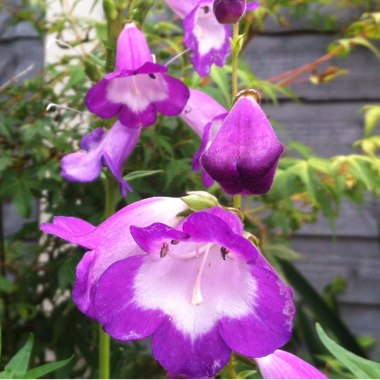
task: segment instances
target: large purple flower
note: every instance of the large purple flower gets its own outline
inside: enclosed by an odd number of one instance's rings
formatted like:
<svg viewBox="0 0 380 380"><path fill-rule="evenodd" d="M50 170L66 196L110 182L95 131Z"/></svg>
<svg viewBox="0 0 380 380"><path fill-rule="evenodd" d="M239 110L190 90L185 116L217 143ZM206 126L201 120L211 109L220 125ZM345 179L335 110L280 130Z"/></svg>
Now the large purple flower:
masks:
<svg viewBox="0 0 380 380"><path fill-rule="evenodd" d="M42 225L43 230L90 249L79 264L74 292L74 299L80 309L103 324L105 331L117 340L126 341L152 337L153 355L169 372L190 377L213 377L228 361L232 350L251 357L260 357L268 355L287 342L290 337L294 314L292 292L281 280L253 245L243 237L243 227L239 218L234 214L217 207L194 213L183 219L176 216L187 207L180 199L154 198L135 203L122 210L96 228L75 218L56 218L53 224Z"/></svg>
<svg viewBox="0 0 380 380"><path fill-rule="evenodd" d="M197 378L214 376L228 361L232 350L244 355L256 357L266 356L287 342L290 337L293 322L294 308L291 291L280 279L252 244L242 236L244 227L236 215L217 207L192 214L176 229L161 223L156 223L146 227L130 227L131 233L137 244L146 254L126 258L115 263L106 270L99 280L94 297L95 318L104 325L104 330L117 340L125 341L152 337L152 350L155 357L169 372Z"/></svg>
<svg viewBox="0 0 380 380"><path fill-rule="evenodd" d="M153 124L156 120L158 112L170 116L176 116L182 111L189 97L189 90L181 81L166 74L169 68L152 62L152 58L144 34L131 22L125 26L119 37L117 47L115 72L109 73L89 90L86 96L86 104L89 110L104 119L111 118L117 115L122 124L130 128L145 127Z"/></svg>
<svg viewBox="0 0 380 380"><path fill-rule="evenodd" d="M251 11L255 9L259 6L258 2L253 2L246 4L246 0L214 0L213 5L213 9L215 16L219 23L226 24L232 24L238 22L243 15L247 11Z"/></svg>
<svg viewBox="0 0 380 380"><path fill-rule="evenodd" d="M183 19L184 35L184 42L186 47L191 50L191 61L195 69L201 76L209 75L212 64L220 66L224 65L231 51L229 38L231 35L231 30L229 26L220 24L217 20L212 10L212 0L196 0L186 1L166 0L166 3Z"/></svg>
<svg viewBox="0 0 380 380"><path fill-rule="evenodd" d="M122 174L124 163L133 150L139 138L141 132L141 128L137 128L133 129L124 127L120 122L116 122L112 128L107 132L104 128L98 128L83 137L80 144L81 151L69 154L63 157L61 161L61 176L68 181L85 183L95 180L100 174L103 165L107 166L120 185L122 196L126 197L127 191L133 191L129 184L122 178Z"/></svg>

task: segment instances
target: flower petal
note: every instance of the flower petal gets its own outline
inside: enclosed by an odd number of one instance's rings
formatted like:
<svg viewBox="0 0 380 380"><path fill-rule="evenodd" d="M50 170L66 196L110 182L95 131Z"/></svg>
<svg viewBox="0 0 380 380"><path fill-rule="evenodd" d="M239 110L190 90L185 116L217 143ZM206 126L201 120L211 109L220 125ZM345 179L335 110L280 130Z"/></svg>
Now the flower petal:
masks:
<svg viewBox="0 0 380 380"><path fill-rule="evenodd" d="M231 30L229 26L218 23L212 10L212 0L201 1L198 6L191 11L186 17L183 22L184 28L184 42L186 47L192 51L191 61L199 75L204 76L210 74L211 65L215 64L222 67L225 63L231 51L229 39L231 36Z"/></svg>
<svg viewBox="0 0 380 380"><path fill-rule="evenodd" d="M114 338L120 340L125 341L139 339L143 339L151 335L157 329L164 319L164 314L158 310L145 310L135 304L134 297L134 278L138 274L142 264L147 257L143 255L139 255L119 261L110 266L101 277L97 285L94 298L94 307L96 319L104 326L104 330Z"/></svg>
<svg viewBox="0 0 380 380"><path fill-rule="evenodd" d="M103 128L96 128L96 129L82 137L81 141L80 142L80 149L87 151L91 151L95 149L100 144L103 139L106 132L107 131Z"/></svg>
<svg viewBox="0 0 380 380"><path fill-rule="evenodd" d="M327 379L327 376L309 364L298 357L282 350L277 350L265 357L255 359L259 367L261 373L265 379Z"/></svg>
<svg viewBox="0 0 380 380"><path fill-rule="evenodd" d="M203 92L196 90L190 89L190 96L185 108L182 112L180 116L193 130L200 137L204 136L204 130L206 126L211 122L218 116L223 114L227 114L227 110L211 97Z"/></svg>
<svg viewBox="0 0 380 380"><path fill-rule="evenodd" d="M256 265L251 265L251 273L256 283L257 288L251 314L240 318L224 318L221 322L220 334L228 345L235 351L243 355L254 357L266 356L279 347L283 346L290 338L295 313L292 290L285 285L273 271Z"/></svg>
<svg viewBox="0 0 380 380"><path fill-rule="evenodd" d="M258 254L256 248L247 240L240 235L234 233L230 226L221 218L205 211L203 212L197 212L190 215L185 221L183 225L183 231L187 233L191 236L191 240L196 242L211 243L218 244L220 247L224 247L248 261L254 261Z"/></svg>
<svg viewBox="0 0 380 380"><path fill-rule="evenodd" d="M165 83L166 90L168 95L167 99L159 100L155 100L152 98L151 100L155 105L157 107L157 111L165 115L170 116L175 116L180 114L184 110L185 106L188 101L190 94L189 89L179 80L169 75L163 74L162 76Z"/></svg>
<svg viewBox="0 0 380 380"><path fill-rule="evenodd" d="M188 0L184 1L172 0L165 0L166 3L179 17L183 18L188 14L199 4L199 0Z"/></svg>
<svg viewBox="0 0 380 380"><path fill-rule="evenodd" d="M121 192L122 196L126 196L127 191L132 191L132 189L128 183L122 178L123 167L126 160L132 152L139 139L141 132L141 128L127 128L119 122L116 122L113 126L107 133L106 137L104 139L102 148L103 154L103 159L113 175L119 183L121 187Z"/></svg>
<svg viewBox="0 0 380 380"><path fill-rule="evenodd" d="M147 62L152 62L152 57L144 33L138 28L134 22L128 22L125 26L118 38L116 54L116 60L115 71L130 70L134 70L140 67Z"/></svg>
<svg viewBox="0 0 380 380"><path fill-rule="evenodd" d="M119 111L121 107L121 104L113 102L106 96L107 92L107 88L109 84L109 79L103 79L88 90L86 95L85 100L86 105L90 112L94 113L100 117L106 119L114 117Z"/></svg>
<svg viewBox="0 0 380 380"><path fill-rule="evenodd" d="M57 216L53 218L53 223L44 223L40 225L40 229L45 233L51 234L61 238L67 241L86 247L82 238L84 236L94 230L96 227L78 218L72 217Z"/></svg>
<svg viewBox="0 0 380 380"><path fill-rule="evenodd" d="M221 338L216 328L193 340L175 327L168 317L153 335L152 342L152 348L153 354L160 364L170 372L191 378L214 378L217 373L225 366L230 357L231 351Z"/></svg>
<svg viewBox="0 0 380 380"><path fill-rule="evenodd" d="M167 240L183 241L188 239L189 235L183 232L161 223L155 223L147 227L139 228L141 227L131 226L130 229L131 233L134 239L141 249L146 252L152 254L158 254L162 248L162 244Z"/></svg>
<svg viewBox="0 0 380 380"><path fill-rule="evenodd" d="M257 1L253 1L246 4L246 12L250 12L253 11L259 7L259 2Z"/></svg>

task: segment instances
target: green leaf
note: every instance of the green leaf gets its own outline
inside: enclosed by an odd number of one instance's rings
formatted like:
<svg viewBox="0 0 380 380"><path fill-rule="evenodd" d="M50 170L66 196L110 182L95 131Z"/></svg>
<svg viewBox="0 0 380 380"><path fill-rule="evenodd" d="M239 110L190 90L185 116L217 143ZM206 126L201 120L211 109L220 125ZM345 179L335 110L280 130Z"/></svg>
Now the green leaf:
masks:
<svg viewBox="0 0 380 380"><path fill-rule="evenodd" d="M316 325L317 332L321 340L327 349L342 363L358 378L367 379L380 379L380 364L368 360L356 355L342 347L331 339L325 332L319 324Z"/></svg>
<svg viewBox="0 0 380 380"><path fill-rule="evenodd" d="M61 368L67 365L73 358L73 356L69 358L68 359L42 365L26 372L22 377L24 379L37 379L42 377L49 373Z"/></svg>
<svg viewBox="0 0 380 380"><path fill-rule="evenodd" d="M140 171L134 171L130 173L123 177L123 179L129 182L139 178L141 178L153 175L164 172L162 171L164 170L144 170Z"/></svg>
<svg viewBox="0 0 380 380"><path fill-rule="evenodd" d="M26 373L28 366L33 346L34 338L31 334L24 346L16 353L5 367L5 372L12 375L13 378L22 377Z"/></svg>
<svg viewBox="0 0 380 380"><path fill-rule="evenodd" d="M251 376L255 375L258 372L255 370L245 370L243 371L242 371L237 374L237 378L240 379L246 379L250 377Z"/></svg>

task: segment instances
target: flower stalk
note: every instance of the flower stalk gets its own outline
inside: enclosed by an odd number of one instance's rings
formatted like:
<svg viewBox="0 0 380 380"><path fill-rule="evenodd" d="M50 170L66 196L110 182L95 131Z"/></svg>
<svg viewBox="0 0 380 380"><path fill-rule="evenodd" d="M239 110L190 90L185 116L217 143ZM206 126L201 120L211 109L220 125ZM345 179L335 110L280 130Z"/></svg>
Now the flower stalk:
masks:
<svg viewBox="0 0 380 380"><path fill-rule="evenodd" d="M232 99L231 104L233 104L236 96L238 92L238 62L240 49L240 45L239 26L239 22L233 24L232 48L232 53L231 51L232 59ZM233 196L233 207L234 207L240 210L242 205L242 196L238 194Z"/></svg>

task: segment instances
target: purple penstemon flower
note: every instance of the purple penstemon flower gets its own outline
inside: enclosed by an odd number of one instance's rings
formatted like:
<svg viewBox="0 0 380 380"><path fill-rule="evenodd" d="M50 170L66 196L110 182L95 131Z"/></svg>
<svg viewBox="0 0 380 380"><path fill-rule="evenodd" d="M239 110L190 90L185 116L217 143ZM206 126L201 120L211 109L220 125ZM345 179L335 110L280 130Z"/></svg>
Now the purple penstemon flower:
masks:
<svg viewBox="0 0 380 380"><path fill-rule="evenodd" d="M93 181L99 177L102 167L107 166L120 185L122 197L125 197L128 191L131 192L132 188L122 177L123 165L133 150L138 140L141 133L141 128L127 128L117 121L108 132L103 128L98 128L83 137L80 143L81 151L71 153L63 157L61 161L61 174L64 179L71 182L79 182L83 183Z"/></svg>
<svg viewBox="0 0 380 380"><path fill-rule="evenodd" d="M252 11L258 7L259 3L255 1L247 4L245 0L214 0L213 5L213 9L215 16L219 23L224 24L232 24L238 22L244 14L246 12Z"/></svg>
<svg viewBox="0 0 380 380"><path fill-rule="evenodd" d="M132 128L145 127L153 124L156 120L158 112L168 116L176 116L182 111L189 97L189 89L179 80L166 74L168 68L153 62L144 34L140 31L134 23L130 22L125 26L118 39L115 72L109 73L89 90L86 96L86 104L89 110L104 119L112 118L117 115L121 123L127 127Z"/></svg>
<svg viewBox="0 0 380 380"><path fill-rule="evenodd" d="M96 228L75 218L58 218L51 224L44 224L43 230L90 249L79 264L74 292L74 299L81 310L103 324L105 331L117 340L126 341L152 337L152 353L163 367L173 374L191 377L213 377L228 361L232 350L251 357L267 356L287 342L290 337L294 315L294 307L291 289L284 284L259 252L243 235L243 226L237 215L217 207L194 213L186 218L176 216L187 207L181 200L169 198L153 198L128 206ZM83 222L83 234L79 231Z"/></svg>
<svg viewBox="0 0 380 380"><path fill-rule="evenodd" d="M183 19L184 35L184 42L186 47L191 50L191 61L195 69L199 75L204 76L209 75L212 64L223 67L231 51L229 38L231 37L231 28L227 25L221 25L217 20L212 10L212 0L196 0L186 1L166 0L166 3Z"/></svg>

